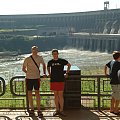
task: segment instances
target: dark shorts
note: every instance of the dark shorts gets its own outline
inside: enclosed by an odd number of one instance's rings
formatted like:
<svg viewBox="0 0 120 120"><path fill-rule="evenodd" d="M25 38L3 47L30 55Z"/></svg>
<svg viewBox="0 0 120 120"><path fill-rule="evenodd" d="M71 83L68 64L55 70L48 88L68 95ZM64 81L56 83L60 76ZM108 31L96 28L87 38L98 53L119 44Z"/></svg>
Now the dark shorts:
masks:
<svg viewBox="0 0 120 120"><path fill-rule="evenodd" d="M50 85L50 90L55 91L64 91L64 82L51 82Z"/></svg>
<svg viewBox="0 0 120 120"><path fill-rule="evenodd" d="M32 91L34 87L34 90L39 90L40 86L40 79L26 79L26 86L28 91Z"/></svg>

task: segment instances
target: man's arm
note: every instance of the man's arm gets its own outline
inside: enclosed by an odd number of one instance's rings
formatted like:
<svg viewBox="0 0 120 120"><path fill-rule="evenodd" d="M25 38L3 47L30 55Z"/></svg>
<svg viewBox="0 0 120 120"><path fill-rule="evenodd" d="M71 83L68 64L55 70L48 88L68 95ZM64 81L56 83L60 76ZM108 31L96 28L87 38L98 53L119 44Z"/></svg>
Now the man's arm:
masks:
<svg viewBox="0 0 120 120"><path fill-rule="evenodd" d="M43 74L46 75L46 64L45 63L41 64L43 65Z"/></svg>
<svg viewBox="0 0 120 120"><path fill-rule="evenodd" d="M23 72L27 73L27 58L25 58L22 69Z"/></svg>
<svg viewBox="0 0 120 120"><path fill-rule="evenodd" d="M107 75L108 75L107 71L108 69L107 65L105 65L104 68L104 74Z"/></svg>
<svg viewBox="0 0 120 120"><path fill-rule="evenodd" d="M27 73L26 67L23 65L22 70L23 72Z"/></svg>
<svg viewBox="0 0 120 120"><path fill-rule="evenodd" d="M51 75L51 71L50 67L47 67L48 75L49 78Z"/></svg>
<svg viewBox="0 0 120 120"><path fill-rule="evenodd" d="M71 66L70 62L69 64L68 62L67 67L66 74L68 74L70 70Z"/></svg>
<svg viewBox="0 0 120 120"><path fill-rule="evenodd" d="M71 64L69 62L67 65L67 69L65 74L65 78L68 78L69 70L70 72Z"/></svg>

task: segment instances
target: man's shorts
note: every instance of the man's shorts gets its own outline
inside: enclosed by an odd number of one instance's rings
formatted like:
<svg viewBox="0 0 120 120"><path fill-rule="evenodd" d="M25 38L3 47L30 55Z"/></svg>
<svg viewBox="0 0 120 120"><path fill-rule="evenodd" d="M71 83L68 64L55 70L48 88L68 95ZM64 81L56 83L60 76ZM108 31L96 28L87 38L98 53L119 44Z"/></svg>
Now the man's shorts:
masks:
<svg viewBox="0 0 120 120"><path fill-rule="evenodd" d="M120 100L120 84L116 84L118 85L111 85L112 91L112 98L113 96L116 100Z"/></svg>
<svg viewBox="0 0 120 120"><path fill-rule="evenodd" d="M34 90L39 90L40 86L40 79L26 79L26 86L28 91L32 91L34 87Z"/></svg>

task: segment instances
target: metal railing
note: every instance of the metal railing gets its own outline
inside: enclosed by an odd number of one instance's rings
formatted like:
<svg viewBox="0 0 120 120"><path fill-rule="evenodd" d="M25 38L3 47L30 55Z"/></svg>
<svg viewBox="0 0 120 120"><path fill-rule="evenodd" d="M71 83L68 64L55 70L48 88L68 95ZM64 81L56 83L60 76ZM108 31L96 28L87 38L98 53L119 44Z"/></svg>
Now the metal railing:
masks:
<svg viewBox="0 0 120 120"><path fill-rule="evenodd" d="M90 108L99 109L97 110L109 108L110 106L110 101L111 91L110 80L108 76L107 77L104 75L89 75L87 76L81 76L81 104L83 104L83 106ZM83 103L86 101L86 104ZM106 100L106 104L105 102ZM88 107L87 105L88 103Z"/></svg>
<svg viewBox="0 0 120 120"><path fill-rule="evenodd" d="M102 75L70 75L68 79L66 79L65 90L64 94L65 100L65 106L72 108L77 108L77 106L82 106L86 108L93 109L98 109L98 110L102 109L106 109L110 107L110 100L111 92L110 81L109 77ZM28 107L26 103L29 101L26 101L26 93L25 76L14 76L6 86L6 90L5 87L5 82L1 80L3 86L1 86L3 92L1 93L0 104L0 108L4 108L19 109L21 108L24 109ZM40 91L42 108L53 108L55 107L54 102L53 92L51 91L50 90L49 78L42 78L41 82L41 86ZM35 96L33 91L33 97L34 101L35 101ZM34 102L34 103L36 107L36 103ZM72 106L71 104L72 101ZM4 105L3 103L4 101Z"/></svg>
<svg viewBox="0 0 120 120"><path fill-rule="evenodd" d="M0 96L3 96L5 93L6 88L5 84L5 80L1 77L0 78Z"/></svg>

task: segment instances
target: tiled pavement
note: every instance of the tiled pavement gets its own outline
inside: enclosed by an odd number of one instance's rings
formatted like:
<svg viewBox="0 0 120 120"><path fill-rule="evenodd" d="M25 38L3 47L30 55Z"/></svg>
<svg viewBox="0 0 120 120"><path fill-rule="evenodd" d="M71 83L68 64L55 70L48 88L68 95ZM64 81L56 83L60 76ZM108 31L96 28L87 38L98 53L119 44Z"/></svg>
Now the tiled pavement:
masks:
<svg viewBox="0 0 120 120"><path fill-rule="evenodd" d="M64 112L68 115L65 117L58 116L54 117L52 115L54 111L55 110L45 110L43 111L44 117L42 119L37 117L38 116L30 117L29 117L27 112L24 110L0 110L0 120L120 120L120 116L115 115L111 113L108 111L101 111L101 112L93 110L92 111L88 110L78 109L70 109L72 110L67 110Z"/></svg>

